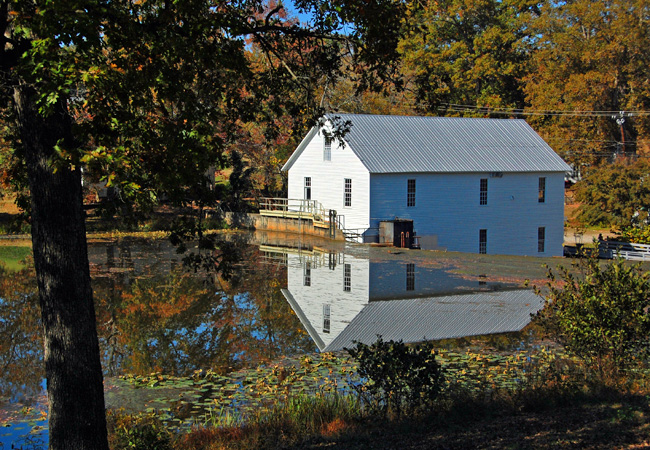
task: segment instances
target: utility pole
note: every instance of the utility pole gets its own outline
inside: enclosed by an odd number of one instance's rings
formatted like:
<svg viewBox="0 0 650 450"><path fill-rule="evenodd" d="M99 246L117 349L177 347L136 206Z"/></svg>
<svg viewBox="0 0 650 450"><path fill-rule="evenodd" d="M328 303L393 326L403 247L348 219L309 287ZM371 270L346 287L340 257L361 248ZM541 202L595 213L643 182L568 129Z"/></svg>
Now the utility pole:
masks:
<svg viewBox="0 0 650 450"><path fill-rule="evenodd" d="M626 114L625 111L620 111L618 115L612 115L611 118L616 120L616 123L620 126L621 138L621 145L623 154L624 156L626 152L625 143L625 137L624 126Z"/></svg>

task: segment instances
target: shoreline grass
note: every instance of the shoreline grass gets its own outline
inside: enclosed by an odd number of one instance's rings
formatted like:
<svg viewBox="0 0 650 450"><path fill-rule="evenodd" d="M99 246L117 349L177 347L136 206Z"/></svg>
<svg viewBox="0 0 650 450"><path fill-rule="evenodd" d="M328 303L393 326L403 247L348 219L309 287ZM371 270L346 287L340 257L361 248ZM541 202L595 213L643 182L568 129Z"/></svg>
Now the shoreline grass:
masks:
<svg viewBox="0 0 650 450"><path fill-rule="evenodd" d="M338 449L393 448L400 450L430 448L613 448L639 448L650 444L650 373L646 367L639 371L631 371L623 378L604 378L560 352L560 358L543 351L546 357L527 360L521 368L523 372L512 367L513 360L500 357L486 358L472 354L460 361L446 353L442 358L457 369L447 373L448 379L442 394L426 409L414 410L400 416L377 414L357 397L355 391L319 391L288 393L285 389L269 409L260 408L245 417L221 409L189 431L173 432L159 423L153 436L158 432L173 449L184 450L238 449L281 449L334 448ZM151 416L145 415L144 419L127 418L137 424L139 420L152 421ZM141 448L157 448L155 443L149 442ZM471 377L472 382L456 382Z"/></svg>
<svg viewBox="0 0 650 450"><path fill-rule="evenodd" d="M383 449L460 448L554 448L644 448L648 445L650 408L648 391L615 390L603 385L595 385L579 391L558 390L556 386L547 386L517 393L505 392L490 396L454 394L442 397L430 411L400 418L382 417L368 414L351 395L312 397L301 396L279 404L269 412L257 415L244 424L227 424L196 427L187 434L161 433L160 441L177 450L256 449L299 449L318 448L353 449L376 448ZM142 448L163 448L149 441ZM152 423L150 416L142 421Z"/></svg>

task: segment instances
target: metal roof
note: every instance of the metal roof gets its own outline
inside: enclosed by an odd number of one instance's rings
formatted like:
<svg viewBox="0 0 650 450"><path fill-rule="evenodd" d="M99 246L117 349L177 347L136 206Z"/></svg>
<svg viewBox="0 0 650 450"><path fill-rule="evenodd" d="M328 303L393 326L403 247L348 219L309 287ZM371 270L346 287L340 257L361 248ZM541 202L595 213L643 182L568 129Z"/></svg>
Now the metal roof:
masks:
<svg viewBox="0 0 650 450"><path fill-rule="evenodd" d="M354 346L353 341L369 344L375 343L379 334L385 340L401 340L407 343L498 333L521 330L530 320L530 314L534 313L542 307L542 300L530 290L516 290L488 293L479 293L414 299L370 302L329 345L320 350L325 351L336 351Z"/></svg>
<svg viewBox="0 0 650 450"><path fill-rule="evenodd" d="M371 173L464 172L564 172L572 170L553 150L523 119L495 119L341 114L330 114L325 117L332 123L342 124L348 122L351 126L343 139ZM283 170L287 170L296 158L292 157ZM301 152L304 147L301 143L295 153ZM313 129L310 138L315 134Z"/></svg>

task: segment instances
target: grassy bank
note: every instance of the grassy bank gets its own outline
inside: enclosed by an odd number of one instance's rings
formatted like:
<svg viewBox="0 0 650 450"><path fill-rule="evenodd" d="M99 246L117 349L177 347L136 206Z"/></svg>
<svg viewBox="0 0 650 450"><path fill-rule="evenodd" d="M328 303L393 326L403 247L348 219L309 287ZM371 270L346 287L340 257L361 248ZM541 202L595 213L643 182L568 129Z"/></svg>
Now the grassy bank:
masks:
<svg viewBox="0 0 650 450"><path fill-rule="evenodd" d="M24 267L24 260L31 255L31 247L27 245L0 245L0 262L2 262L9 271L18 271Z"/></svg>
<svg viewBox="0 0 650 450"><path fill-rule="evenodd" d="M226 449L334 448L345 449L499 448L641 448L650 444L650 386L647 370L630 372L625 378L609 379L600 377L558 348L522 352L456 352L441 350L437 356L445 369L444 390L425 408L412 409L400 416L376 409L362 400L353 389L341 389L335 378L349 372L351 360L341 355L301 362L301 369L271 367L250 372L258 378L240 378L240 384L257 403L254 409L229 410L225 405L213 401L214 409L191 427L180 432L172 431L159 414L152 412L134 416L113 411L110 417L112 448L197 450ZM235 392L228 394L240 406L249 400ZM319 374L323 388L318 387L310 376ZM142 388L149 379L133 380ZM356 374L347 378L350 384L357 384ZM138 441L138 446L126 445Z"/></svg>
<svg viewBox="0 0 650 450"><path fill-rule="evenodd" d="M363 411L355 398L346 396L300 397L277 405L272 411L255 417L245 425L204 426L178 435L168 434L151 415L137 423L129 422L132 431L141 427L137 433L150 439L141 441L141 446L127 447L123 438L112 435L113 448L164 448L184 450L235 449L365 449L369 448L386 449L466 449L537 448L541 449L584 448L602 449L621 448L645 448L650 445L650 408L647 390L614 390L592 386L571 393L548 387L484 396L448 396L441 399L431 411L399 419L369 415ZM124 424L124 419L112 417L113 433L117 424Z"/></svg>

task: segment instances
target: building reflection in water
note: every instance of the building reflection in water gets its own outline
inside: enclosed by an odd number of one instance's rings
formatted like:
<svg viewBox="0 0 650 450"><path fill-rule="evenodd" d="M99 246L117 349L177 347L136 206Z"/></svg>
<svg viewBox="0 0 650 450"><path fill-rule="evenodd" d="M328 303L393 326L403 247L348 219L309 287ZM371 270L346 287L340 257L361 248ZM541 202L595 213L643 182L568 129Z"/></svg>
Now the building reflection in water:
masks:
<svg viewBox="0 0 650 450"><path fill-rule="evenodd" d="M323 252L301 249L267 248L263 250L287 264L288 284L282 292L321 351L336 351L353 346L355 341L371 344L380 336L385 340L401 340L405 342L414 342L518 331L530 322L530 315L541 308L543 301L530 290L506 288L497 284L486 282L484 276L473 282L442 269L405 261L373 261L356 251L354 255L337 252Z"/></svg>

